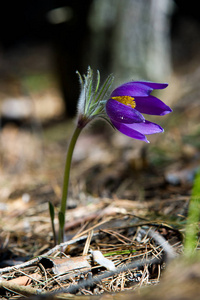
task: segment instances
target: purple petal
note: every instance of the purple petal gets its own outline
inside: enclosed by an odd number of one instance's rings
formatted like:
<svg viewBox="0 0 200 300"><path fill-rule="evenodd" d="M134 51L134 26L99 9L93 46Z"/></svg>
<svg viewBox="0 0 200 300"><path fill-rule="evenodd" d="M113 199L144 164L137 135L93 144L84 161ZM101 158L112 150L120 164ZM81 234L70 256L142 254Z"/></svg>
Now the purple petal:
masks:
<svg viewBox="0 0 200 300"><path fill-rule="evenodd" d="M164 131L162 127L155 123L145 120L145 122L141 123L128 124L127 127L131 128L141 133L141 134L148 135L162 132Z"/></svg>
<svg viewBox="0 0 200 300"><path fill-rule="evenodd" d="M141 113L134 109L113 99L109 99L106 104L106 111L110 119L120 123L131 123L144 122L145 118L143 117Z"/></svg>
<svg viewBox="0 0 200 300"><path fill-rule="evenodd" d="M145 81L136 81L136 83L140 83L145 85L153 89L163 89L167 87L169 85L166 83L157 83Z"/></svg>
<svg viewBox="0 0 200 300"><path fill-rule="evenodd" d="M149 86L139 82L129 82L124 84L123 84L118 87L112 92L111 97L118 96L130 96L134 97L139 96L143 97L148 96L152 91L154 89Z"/></svg>
<svg viewBox="0 0 200 300"><path fill-rule="evenodd" d="M122 133L132 138L144 141L148 143L149 143L149 142L145 136L145 135L135 130L129 126L130 124L129 125L121 123L116 122L112 122L113 124L116 128L118 130Z"/></svg>
<svg viewBox="0 0 200 300"><path fill-rule="evenodd" d="M162 116L171 112L172 112L171 108L164 103L159 99L151 95L147 97L139 97L134 99L136 103L136 110L137 110L142 113L153 115L158 115Z"/></svg>
<svg viewBox="0 0 200 300"><path fill-rule="evenodd" d="M130 96L134 97L139 96L144 97L149 95L153 90L154 89L163 89L167 87L169 85L166 83L157 83L145 81L136 81L132 82L128 82L123 84L118 87L112 92L111 97L118 96Z"/></svg>

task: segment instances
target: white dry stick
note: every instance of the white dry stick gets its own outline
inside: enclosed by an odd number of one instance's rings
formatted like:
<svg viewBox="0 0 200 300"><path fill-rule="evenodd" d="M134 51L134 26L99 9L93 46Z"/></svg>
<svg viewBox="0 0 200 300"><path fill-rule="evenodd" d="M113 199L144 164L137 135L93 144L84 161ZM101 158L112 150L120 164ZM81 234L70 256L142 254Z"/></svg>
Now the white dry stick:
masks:
<svg viewBox="0 0 200 300"><path fill-rule="evenodd" d="M108 270L111 271L115 271L116 269L116 268L113 262L110 260L104 257L101 251L97 250L93 251L94 250L90 250L91 253L93 257L93 260L100 265L104 267Z"/></svg>
<svg viewBox="0 0 200 300"><path fill-rule="evenodd" d="M166 239L160 234L154 230L150 229L148 233L148 235L154 239L157 243L158 245L162 247L167 256L167 259L170 260L174 258L175 258L176 254L173 249L172 247Z"/></svg>

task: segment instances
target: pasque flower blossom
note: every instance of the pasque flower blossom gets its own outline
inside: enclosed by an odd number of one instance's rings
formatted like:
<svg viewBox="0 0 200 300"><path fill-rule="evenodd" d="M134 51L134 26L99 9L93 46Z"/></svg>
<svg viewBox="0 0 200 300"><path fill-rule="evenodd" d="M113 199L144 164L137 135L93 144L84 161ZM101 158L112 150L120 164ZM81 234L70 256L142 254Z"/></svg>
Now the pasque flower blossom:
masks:
<svg viewBox="0 0 200 300"><path fill-rule="evenodd" d="M65 212L66 212L67 201L70 170L73 152L78 138L83 128L92 121L97 118L103 118L122 133L132 138L138 139L143 141L148 142L146 135L162 132L164 129L157 124L146 120L142 114L157 115L161 116L171 112L171 108L163 103L163 102L150 93L155 89L163 89L167 87L167 84L142 81L129 82L121 85L115 89L110 94L110 89L114 78L111 73L100 87L100 74L98 70L96 80L94 80L92 68L88 67L87 74L82 77L78 72L81 88L81 90L77 110L77 123L73 134L69 143L64 171L63 188L60 209L58 214L59 226L59 230L58 243L64 241ZM49 205L51 220L55 243L56 241L56 237L54 223L54 207Z"/></svg>
<svg viewBox="0 0 200 300"><path fill-rule="evenodd" d="M158 83L143 81L135 81L131 82L128 82L121 85L114 89L106 103L106 112L111 122L117 130L126 135L132 138L141 140L149 143L145 135L148 135L156 133L163 132L163 128L157 124L146 120L142 114L157 115L162 116L171 112L171 108L165 104L159 99L151 95L151 92L155 89L164 89L169 85L165 83Z"/></svg>

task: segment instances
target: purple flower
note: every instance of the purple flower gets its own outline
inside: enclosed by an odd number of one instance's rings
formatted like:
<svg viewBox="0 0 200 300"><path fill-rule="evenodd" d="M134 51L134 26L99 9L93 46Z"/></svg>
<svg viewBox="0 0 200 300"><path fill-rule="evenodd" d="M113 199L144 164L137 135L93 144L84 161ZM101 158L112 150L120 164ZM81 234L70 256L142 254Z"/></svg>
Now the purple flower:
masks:
<svg viewBox="0 0 200 300"><path fill-rule="evenodd" d="M130 137L148 142L146 135L162 132L164 131L162 127L155 123L146 120L142 114L142 113L152 115L158 115L162 116L171 112L171 108L165 104L159 99L149 94L155 89L164 89L169 85L165 83L158 83L142 81L136 81L134 82L129 82L121 85L114 90L111 94L110 98L106 104L106 112L112 124L122 133Z"/></svg>

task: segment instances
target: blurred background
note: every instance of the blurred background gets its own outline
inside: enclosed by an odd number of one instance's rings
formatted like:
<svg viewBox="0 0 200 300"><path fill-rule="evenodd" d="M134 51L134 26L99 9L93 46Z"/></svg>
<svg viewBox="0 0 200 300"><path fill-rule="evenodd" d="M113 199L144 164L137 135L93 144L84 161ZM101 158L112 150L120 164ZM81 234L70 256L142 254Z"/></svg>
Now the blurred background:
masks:
<svg viewBox="0 0 200 300"><path fill-rule="evenodd" d="M79 87L76 72L85 73L89 64L94 69L100 69L103 78L108 74L114 72L117 84L132 79L141 79L161 81L167 81L174 72L180 72L187 73L199 67L200 39L199 33L200 19L197 1L171 0L152 0L148 1L126 0L87 0L83 2L78 0L42 0L22 1L7 1L1 4L0 15L0 101L11 100L11 109L8 103L3 105L2 118L6 117L10 114L20 113L16 107L21 104L21 114L26 114L31 108L23 102L14 104L15 100L29 97L32 92L41 91L40 98L36 106L37 113L42 114L39 107L44 104L47 111L42 113L54 118L63 115L74 117L76 110L76 103L79 93ZM41 94L46 90L47 95Z"/></svg>
<svg viewBox="0 0 200 300"><path fill-rule="evenodd" d="M171 0L59 0L28 0L12 1L8 0L1 3L0 12L0 132L1 146L0 150L1 160L0 168L16 172L28 161L31 165L42 164L43 150L43 138L47 136L57 141L66 138L62 145L66 150L67 136L71 129L66 125L58 128L57 132L45 130L49 126L62 122L73 120L76 112L76 105L80 89L76 69L82 74L86 72L89 64L94 70L99 69L103 80L109 73L114 73L115 79L114 85L130 80L141 79L162 82L169 82L169 87L162 94L162 100L171 105L174 110L173 116L168 116L162 121L167 133L160 138L171 143L169 149L174 153L182 153L183 149L190 155L194 155L199 148L198 136L200 130L198 121L199 115L199 99L200 89L199 85L200 69L200 14L197 1ZM139 146L139 142L128 139L124 140L121 134L117 145L126 144ZM80 154L79 160L86 154Z"/></svg>

